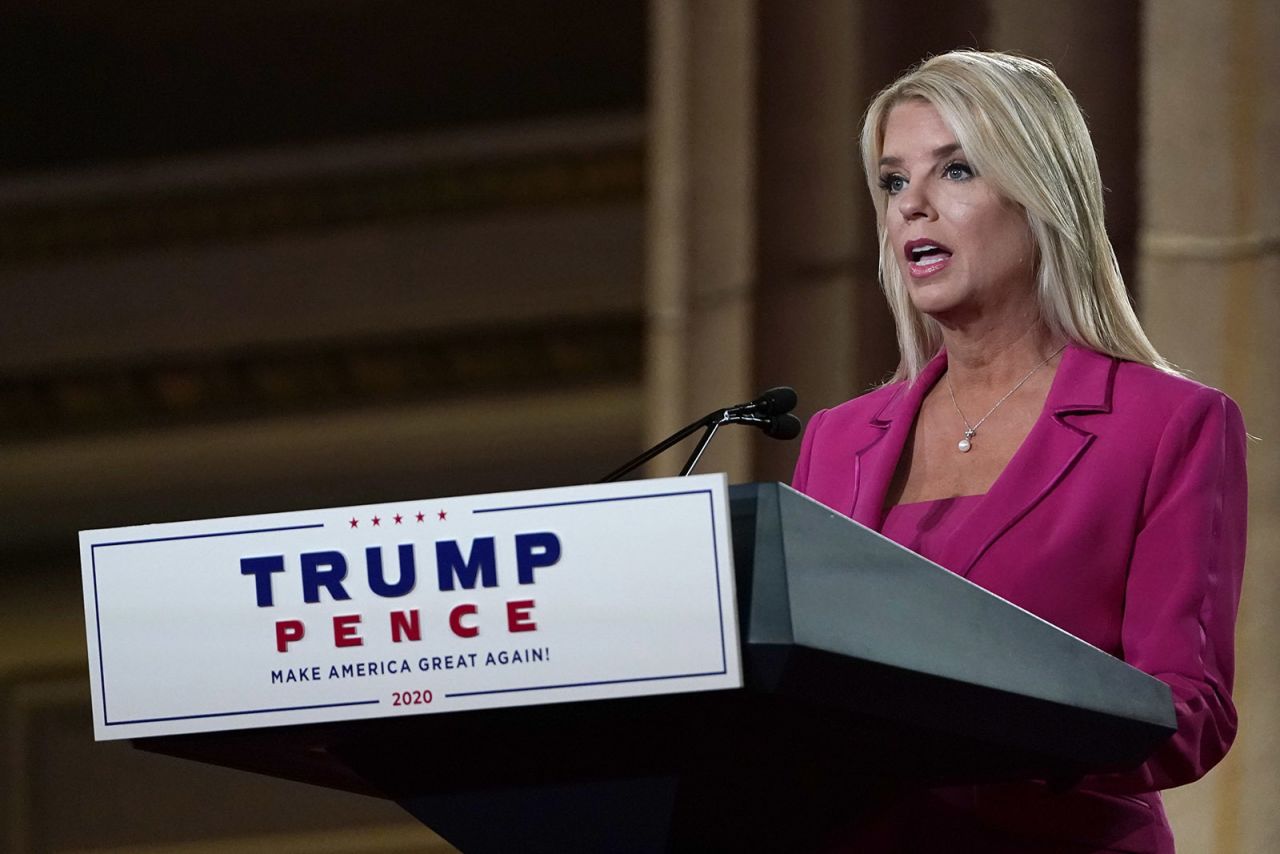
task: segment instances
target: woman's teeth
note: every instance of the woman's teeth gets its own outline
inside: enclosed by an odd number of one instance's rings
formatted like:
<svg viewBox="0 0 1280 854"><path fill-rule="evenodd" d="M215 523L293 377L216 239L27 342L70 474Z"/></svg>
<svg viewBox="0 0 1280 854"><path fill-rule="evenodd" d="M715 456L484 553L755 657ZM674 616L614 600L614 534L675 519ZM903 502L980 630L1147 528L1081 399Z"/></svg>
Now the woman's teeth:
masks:
<svg viewBox="0 0 1280 854"><path fill-rule="evenodd" d="M911 260L917 264L928 264L935 263L945 258L950 256L950 253L933 245L917 246L911 250Z"/></svg>

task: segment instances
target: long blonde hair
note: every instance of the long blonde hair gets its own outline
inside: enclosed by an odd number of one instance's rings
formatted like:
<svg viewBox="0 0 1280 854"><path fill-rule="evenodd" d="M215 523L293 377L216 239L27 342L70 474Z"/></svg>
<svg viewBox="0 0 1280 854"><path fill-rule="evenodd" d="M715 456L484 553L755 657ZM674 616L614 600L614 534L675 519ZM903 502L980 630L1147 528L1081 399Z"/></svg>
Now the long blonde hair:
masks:
<svg viewBox="0 0 1280 854"><path fill-rule="evenodd" d="M879 185L879 166L887 117L895 105L913 98L929 102L952 130L973 167L1002 195L1023 207L1037 248L1036 294L1042 319L1052 333L1103 353L1178 373L1152 346L1136 317L1105 228L1102 182L1088 129L1075 99L1051 68L1040 62L1012 54L963 50L936 56L915 67L879 93L868 108L862 128L861 151L868 184L877 211L880 279L896 323L901 360L893 380L914 380L943 344L938 322L914 309L885 228L886 195Z"/></svg>

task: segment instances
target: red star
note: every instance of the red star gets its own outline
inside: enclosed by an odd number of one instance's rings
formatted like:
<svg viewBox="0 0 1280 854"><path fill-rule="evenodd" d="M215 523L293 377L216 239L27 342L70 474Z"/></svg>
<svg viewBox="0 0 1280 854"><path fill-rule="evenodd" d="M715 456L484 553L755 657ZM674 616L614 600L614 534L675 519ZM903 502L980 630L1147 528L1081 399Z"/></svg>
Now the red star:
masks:
<svg viewBox="0 0 1280 854"><path fill-rule="evenodd" d="M402 524L402 516L397 513L394 517L394 524L398 525Z"/></svg>
<svg viewBox="0 0 1280 854"><path fill-rule="evenodd" d="M375 515L372 519L373 526L380 526L380 517Z"/></svg>
<svg viewBox="0 0 1280 854"><path fill-rule="evenodd" d="M350 527L354 529L358 527L358 521L355 517L350 520Z"/></svg>
<svg viewBox="0 0 1280 854"><path fill-rule="evenodd" d="M416 520L420 523L424 521L424 513L419 511L416 515Z"/></svg>
<svg viewBox="0 0 1280 854"><path fill-rule="evenodd" d="M442 521L446 520L447 514L445 510L439 510L437 516L438 514L438 519Z"/></svg>

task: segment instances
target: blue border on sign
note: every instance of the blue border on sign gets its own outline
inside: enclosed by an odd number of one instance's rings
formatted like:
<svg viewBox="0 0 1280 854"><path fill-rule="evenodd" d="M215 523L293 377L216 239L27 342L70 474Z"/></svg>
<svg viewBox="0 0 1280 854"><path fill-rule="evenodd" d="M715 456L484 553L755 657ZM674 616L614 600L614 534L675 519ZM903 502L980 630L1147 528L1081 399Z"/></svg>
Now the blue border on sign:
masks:
<svg viewBox="0 0 1280 854"><path fill-rule="evenodd" d="M696 495L707 496L710 520L721 650L721 669L717 671L669 674L652 676L558 684L536 685L512 688L445 693L445 698L451 698L610 685L716 676L727 674L727 656L719 553L713 490L702 489L642 495L554 502L503 507L474 509L473 515L568 506Z"/></svg>
<svg viewBox="0 0 1280 854"><path fill-rule="evenodd" d="M102 548L220 537L249 535L321 528L325 527L324 523L310 524L272 528L219 532L97 543L90 545L93 585L95 625L97 636L99 678L104 726L114 726L257 714L362 705L379 704L380 699L279 708L241 710L177 716L111 721L108 713L104 655L102 639L96 560L97 549Z"/></svg>

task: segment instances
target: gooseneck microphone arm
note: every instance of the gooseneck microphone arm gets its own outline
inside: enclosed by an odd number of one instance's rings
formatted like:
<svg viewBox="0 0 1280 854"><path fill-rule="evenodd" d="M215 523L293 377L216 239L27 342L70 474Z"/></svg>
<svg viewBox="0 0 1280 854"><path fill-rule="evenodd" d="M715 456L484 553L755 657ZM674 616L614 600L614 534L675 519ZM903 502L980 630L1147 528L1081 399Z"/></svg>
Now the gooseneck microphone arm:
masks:
<svg viewBox="0 0 1280 854"><path fill-rule="evenodd" d="M686 426L602 478L601 483L616 481L700 429L706 430L680 472L680 476L689 475L719 427L725 424L745 424L758 427L771 437L781 439L792 439L800 433L800 421L790 413L797 403L795 391L788 387L778 387L767 391L754 401L716 410Z"/></svg>
<svg viewBox="0 0 1280 854"><path fill-rule="evenodd" d="M601 479L600 483L615 481L647 462L669 448L706 426L708 415L688 425L613 471Z"/></svg>
<svg viewBox="0 0 1280 854"><path fill-rule="evenodd" d="M715 421L708 425L706 430L700 439L679 473L679 476L686 476L690 474L692 470L699 460L709 443L721 424L726 422L721 419Z"/></svg>

